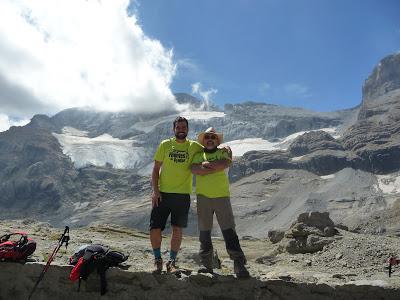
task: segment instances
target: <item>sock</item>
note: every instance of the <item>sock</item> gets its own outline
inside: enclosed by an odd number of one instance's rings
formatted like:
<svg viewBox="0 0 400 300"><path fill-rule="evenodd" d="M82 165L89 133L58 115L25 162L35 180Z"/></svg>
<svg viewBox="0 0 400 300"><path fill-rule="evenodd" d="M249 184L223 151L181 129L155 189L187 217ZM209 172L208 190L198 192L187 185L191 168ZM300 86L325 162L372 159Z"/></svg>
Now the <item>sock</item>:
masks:
<svg viewBox="0 0 400 300"><path fill-rule="evenodd" d="M173 250L170 250L170 260L174 260L175 262L178 252Z"/></svg>
<svg viewBox="0 0 400 300"><path fill-rule="evenodd" d="M158 249L153 249L153 252L155 259L160 259L161 257L161 253L160 248L156 248Z"/></svg>

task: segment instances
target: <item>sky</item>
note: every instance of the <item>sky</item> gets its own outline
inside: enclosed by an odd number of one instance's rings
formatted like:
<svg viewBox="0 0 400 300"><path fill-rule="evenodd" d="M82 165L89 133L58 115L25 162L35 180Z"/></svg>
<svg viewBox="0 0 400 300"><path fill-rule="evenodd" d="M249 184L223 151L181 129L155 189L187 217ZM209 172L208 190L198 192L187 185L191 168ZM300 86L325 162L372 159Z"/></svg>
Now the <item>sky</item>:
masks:
<svg viewBox="0 0 400 300"><path fill-rule="evenodd" d="M217 104L242 102L248 100L308 108L319 111L330 111L357 106L360 102L362 84L379 60L388 55L400 51L400 1L394 0L222 0L215 1L141 0L137 10L140 23L146 33L151 37L156 37L166 46L174 49L175 60L178 64L178 70L171 86L173 91L188 91L193 82L199 82L204 90L214 90L212 97Z"/></svg>
<svg viewBox="0 0 400 300"><path fill-rule="evenodd" d="M253 101L301 107L319 111L330 111L353 107L360 104L362 84L379 60L388 55L400 51L400 1L392 0L193 0L59 0L1 0L0 5L0 131L6 130L12 125L24 125L34 114L41 113L51 115L69 107L88 107L99 110L153 112L177 105L172 93L185 92L215 103L221 107L225 104Z"/></svg>

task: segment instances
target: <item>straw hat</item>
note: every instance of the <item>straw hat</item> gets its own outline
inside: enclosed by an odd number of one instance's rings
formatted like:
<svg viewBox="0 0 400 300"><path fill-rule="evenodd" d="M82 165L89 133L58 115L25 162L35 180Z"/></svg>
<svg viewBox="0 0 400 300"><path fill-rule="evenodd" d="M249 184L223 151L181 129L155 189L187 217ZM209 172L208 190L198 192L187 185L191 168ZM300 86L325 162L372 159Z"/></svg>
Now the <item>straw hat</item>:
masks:
<svg viewBox="0 0 400 300"><path fill-rule="evenodd" d="M223 134L221 133L217 133L213 127L210 127L203 132L201 132L198 136L198 142L203 145L204 145L204 138L205 134L213 134L217 136L218 138L218 145L220 145L223 141Z"/></svg>

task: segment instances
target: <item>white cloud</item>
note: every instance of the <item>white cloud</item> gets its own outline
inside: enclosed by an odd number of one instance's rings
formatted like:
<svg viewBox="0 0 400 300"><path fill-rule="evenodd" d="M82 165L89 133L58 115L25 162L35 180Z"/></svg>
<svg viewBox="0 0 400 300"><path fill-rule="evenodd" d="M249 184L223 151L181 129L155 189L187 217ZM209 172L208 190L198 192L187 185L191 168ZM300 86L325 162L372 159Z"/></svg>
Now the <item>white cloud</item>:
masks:
<svg viewBox="0 0 400 300"><path fill-rule="evenodd" d="M128 16L126 11L129 0L107 0L103 1L67 0L63 1L43 0L34 1L26 0L1 0L0 5L0 113L22 118L29 118L35 113L55 113L64 108L89 106L100 110L117 111L123 110L138 111L159 111L176 104L169 86L177 68L173 61L173 51L165 48L158 40L151 39L146 36L137 22L135 15Z"/></svg>
<svg viewBox="0 0 400 300"><path fill-rule="evenodd" d="M202 84L200 82L196 82L191 85L192 89L192 94L197 95L195 94L200 95L206 106L206 107L210 107L209 106L212 101L211 95L212 97L212 95L217 93L218 91L217 89L211 88L207 90L203 90Z"/></svg>
<svg viewBox="0 0 400 300"><path fill-rule="evenodd" d="M179 72L179 69L186 70L192 72L198 72L199 69L197 64L191 59L187 58L185 58L177 60L177 68Z"/></svg>
<svg viewBox="0 0 400 300"><path fill-rule="evenodd" d="M12 126L23 126L27 124L31 120L24 119L16 121L14 120L10 120L10 119L7 115L3 114L0 113L0 132L6 131L7 130Z"/></svg>
<svg viewBox="0 0 400 300"><path fill-rule="evenodd" d="M307 97L311 96L310 88L302 84L296 83L289 83L291 84L286 84L284 87L285 92L290 96L301 97Z"/></svg>

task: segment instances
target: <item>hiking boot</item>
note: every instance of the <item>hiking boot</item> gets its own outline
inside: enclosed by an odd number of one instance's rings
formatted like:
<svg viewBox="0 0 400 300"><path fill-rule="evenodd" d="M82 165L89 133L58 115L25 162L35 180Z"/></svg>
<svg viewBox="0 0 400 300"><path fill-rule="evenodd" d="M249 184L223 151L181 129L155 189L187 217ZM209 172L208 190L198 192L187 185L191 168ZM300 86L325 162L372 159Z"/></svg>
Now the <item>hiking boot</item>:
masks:
<svg viewBox="0 0 400 300"><path fill-rule="evenodd" d="M153 274L161 274L162 272L163 266L163 262L162 258L156 258L154 261L154 267Z"/></svg>
<svg viewBox="0 0 400 300"><path fill-rule="evenodd" d="M177 273L178 269L176 265L175 260L170 260L166 263L166 267L167 273Z"/></svg>
<svg viewBox="0 0 400 300"><path fill-rule="evenodd" d="M246 263L245 259L236 259L238 260L234 260L234 272L237 278L249 278L250 276L250 275L246 267L245 268L245 263Z"/></svg>
<svg viewBox="0 0 400 300"><path fill-rule="evenodd" d="M214 273L212 268L204 267L206 266L202 267L197 271L200 275L200 273L205 273L214 274Z"/></svg>

